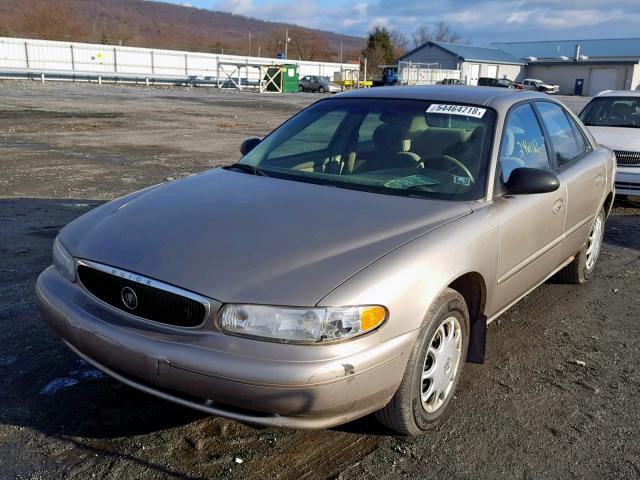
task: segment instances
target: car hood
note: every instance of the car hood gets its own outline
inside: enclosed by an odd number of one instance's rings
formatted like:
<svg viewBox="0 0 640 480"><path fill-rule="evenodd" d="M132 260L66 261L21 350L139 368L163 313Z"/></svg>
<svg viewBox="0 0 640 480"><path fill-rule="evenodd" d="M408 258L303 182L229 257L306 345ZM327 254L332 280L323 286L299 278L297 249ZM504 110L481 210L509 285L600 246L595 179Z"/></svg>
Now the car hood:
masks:
<svg viewBox="0 0 640 480"><path fill-rule="evenodd" d="M615 150L640 152L640 129L636 128L614 127L589 126L587 127L598 143Z"/></svg>
<svg viewBox="0 0 640 480"><path fill-rule="evenodd" d="M420 235L471 212L467 203L399 197L258 176L220 169L215 169L202 174L148 189L101 206L74 221L61 231L61 241L73 256L102 263L166 282L224 302L265 303L285 305L314 305L330 291L354 274L384 255Z"/></svg>

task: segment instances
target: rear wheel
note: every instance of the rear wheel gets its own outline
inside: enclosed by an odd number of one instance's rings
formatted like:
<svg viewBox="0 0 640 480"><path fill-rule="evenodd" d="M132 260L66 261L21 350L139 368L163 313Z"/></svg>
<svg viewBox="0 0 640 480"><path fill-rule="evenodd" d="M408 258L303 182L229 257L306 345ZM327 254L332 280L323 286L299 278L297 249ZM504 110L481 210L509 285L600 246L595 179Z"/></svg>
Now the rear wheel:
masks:
<svg viewBox="0 0 640 480"><path fill-rule="evenodd" d="M605 219L604 210L601 209L597 214L586 242L584 246L569 265L559 272L559 277L564 281L569 283L578 284L586 283L591 276L594 270L600 253L604 235Z"/></svg>
<svg viewBox="0 0 640 480"><path fill-rule="evenodd" d="M402 382L389 404L376 413L377 419L390 428L404 434L417 435L426 432L442 419L454 394L466 356L469 336L469 316L464 298L456 290L446 289L433 303L423 321L419 336L410 356Z"/></svg>
<svg viewBox="0 0 640 480"><path fill-rule="evenodd" d="M299 90L300 92L304 92L304 89L302 85L299 85Z"/></svg>

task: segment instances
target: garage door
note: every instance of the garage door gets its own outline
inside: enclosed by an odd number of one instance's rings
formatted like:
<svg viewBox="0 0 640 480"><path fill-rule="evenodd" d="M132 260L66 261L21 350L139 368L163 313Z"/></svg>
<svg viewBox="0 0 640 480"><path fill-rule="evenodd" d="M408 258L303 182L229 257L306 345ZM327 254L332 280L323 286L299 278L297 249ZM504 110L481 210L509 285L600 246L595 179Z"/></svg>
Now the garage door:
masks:
<svg viewBox="0 0 640 480"><path fill-rule="evenodd" d="M487 70L487 77L492 78L497 78L498 69L496 65L488 65Z"/></svg>
<svg viewBox="0 0 640 480"><path fill-rule="evenodd" d="M592 69L589 80L589 96L593 96L605 90L610 90L618 88L618 70L609 68L600 68L596 69Z"/></svg>

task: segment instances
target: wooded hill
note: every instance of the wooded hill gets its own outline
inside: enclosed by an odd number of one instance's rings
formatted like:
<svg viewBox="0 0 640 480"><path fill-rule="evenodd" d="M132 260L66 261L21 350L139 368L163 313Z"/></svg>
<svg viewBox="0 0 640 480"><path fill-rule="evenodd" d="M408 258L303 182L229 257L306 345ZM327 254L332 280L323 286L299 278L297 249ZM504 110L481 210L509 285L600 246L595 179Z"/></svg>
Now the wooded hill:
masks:
<svg viewBox="0 0 640 480"><path fill-rule="evenodd" d="M289 58L312 60L339 61L341 42L344 61L357 59L365 40L361 38L280 23L270 22L233 14L142 0L0 0L0 36L25 37L58 40L129 45L133 46L252 55L273 56L284 50L285 29L289 28L290 43L288 49Z"/></svg>

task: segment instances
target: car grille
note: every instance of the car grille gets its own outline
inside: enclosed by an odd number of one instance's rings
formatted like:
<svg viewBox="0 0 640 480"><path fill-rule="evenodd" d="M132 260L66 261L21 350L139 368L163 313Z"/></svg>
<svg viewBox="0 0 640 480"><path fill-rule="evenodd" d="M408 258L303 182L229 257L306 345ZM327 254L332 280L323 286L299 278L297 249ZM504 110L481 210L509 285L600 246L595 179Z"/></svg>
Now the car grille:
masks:
<svg viewBox="0 0 640 480"><path fill-rule="evenodd" d="M96 268L81 263L78 267L78 277L86 289L97 298L117 309L149 320L169 325L184 327L195 327L203 324L208 312L208 304L190 297L190 291L182 295L178 293L180 290L167 285L160 288L152 285L161 283L132 274L113 269L109 273L109 268L101 265ZM127 287L135 293L136 301L127 306L124 301L124 296L123 292ZM132 280L125 277L130 277L137 280Z"/></svg>
<svg viewBox="0 0 640 480"><path fill-rule="evenodd" d="M640 152L622 151L617 150L614 151L617 160L617 164L621 166L640 166Z"/></svg>

